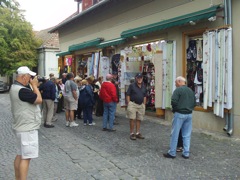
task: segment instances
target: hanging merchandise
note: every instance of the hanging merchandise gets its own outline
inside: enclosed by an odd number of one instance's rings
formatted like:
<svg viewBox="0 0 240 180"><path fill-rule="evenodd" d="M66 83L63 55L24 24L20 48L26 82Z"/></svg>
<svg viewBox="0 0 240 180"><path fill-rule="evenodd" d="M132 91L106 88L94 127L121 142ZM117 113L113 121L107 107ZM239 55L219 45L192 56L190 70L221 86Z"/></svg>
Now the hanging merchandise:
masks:
<svg viewBox="0 0 240 180"><path fill-rule="evenodd" d="M203 59L203 41L198 39L197 38L196 45L197 56L196 59L198 61L202 61Z"/></svg>
<svg viewBox="0 0 240 180"><path fill-rule="evenodd" d="M89 72L89 76L93 76L94 74L94 63L95 57L95 53L92 53L90 65Z"/></svg>
<svg viewBox="0 0 240 180"><path fill-rule="evenodd" d="M197 57L197 51L196 44L196 40L190 40L189 42L189 46L187 50L187 60L190 61L195 61Z"/></svg>
<svg viewBox="0 0 240 180"><path fill-rule="evenodd" d="M145 86L147 90L147 97L146 105L147 109L151 110L155 110L155 73L154 64L152 62L148 61L144 61L143 69L142 73L143 75L143 81Z"/></svg>
<svg viewBox="0 0 240 180"><path fill-rule="evenodd" d="M214 105L214 114L223 118L224 116L224 108L228 109L232 109L232 28L223 29L212 31L208 31L203 34L203 57L202 70L197 68L197 81L203 82L203 108L206 109ZM199 75L203 70L203 76Z"/></svg>
<svg viewBox="0 0 240 180"><path fill-rule="evenodd" d="M203 42L201 37L199 40L199 37L192 37L190 41L189 42L189 46L187 49L187 86L193 90L195 94L197 107L198 106L201 106L203 103L203 78L204 80L203 75L202 61L203 53Z"/></svg>
<svg viewBox="0 0 240 180"><path fill-rule="evenodd" d="M163 42L163 83L163 109L167 108L171 108L171 97L173 92L175 88L175 82L174 84L176 77L176 52L175 54L176 48L176 42L174 41L166 41L168 42Z"/></svg>
<svg viewBox="0 0 240 180"><path fill-rule="evenodd" d="M99 71L101 72L101 76L103 76L103 81L106 81L106 76L109 72L110 68L110 64L109 61L110 61L108 57L104 56L103 55L100 59L100 64Z"/></svg>
<svg viewBox="0 0 240 180"><path fill-rule="evenodd" d="M99 65L99 61L100 57L99 52L96 52L94 56L94 64L93 73L96 80L99 76L98 75L99 70L98 72Z"/></svg>
<svg viewBox="0 0 240 180"><path fill-rule="evenodd" d="M162 77L163 71L163 55L162 51L160 51L156 53L153 57L153 61L155 69L155 95L156 93L155 98L155 108L162 108L162 93L163 75Z"/></svg>
<svg viewBox="0 0 240 180"><path fill-rule="evenodd" d="M118 70L120 62L120 54L116 54L112 56L112 62L111 60L112 64L112 72L118 72Z"/></svg>

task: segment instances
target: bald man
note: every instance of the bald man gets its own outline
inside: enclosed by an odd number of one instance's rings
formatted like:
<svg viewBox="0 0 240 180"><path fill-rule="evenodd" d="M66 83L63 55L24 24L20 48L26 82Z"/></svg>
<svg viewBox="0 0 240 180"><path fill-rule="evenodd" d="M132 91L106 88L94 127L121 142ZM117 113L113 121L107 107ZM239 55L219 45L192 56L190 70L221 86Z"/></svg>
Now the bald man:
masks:
<svg viewBox="0 0 240 180"><path fill-rule="evenodd" d="M172 110L174 114L174 116L172 122L172 127L170 143L170 149L167 153L162 155L166 158L172 158L172 159L176 157L176 153L178 138L180 130L182 130L183 146L182 158L187 159L189 158L190 150L190 144L192 128L192 112L196 104L195 94L194 93L190 88L186 86L186 80L184 77L180 76L176 78L175 83L176 87L177 87L173 93L171 100Z"/></svg>

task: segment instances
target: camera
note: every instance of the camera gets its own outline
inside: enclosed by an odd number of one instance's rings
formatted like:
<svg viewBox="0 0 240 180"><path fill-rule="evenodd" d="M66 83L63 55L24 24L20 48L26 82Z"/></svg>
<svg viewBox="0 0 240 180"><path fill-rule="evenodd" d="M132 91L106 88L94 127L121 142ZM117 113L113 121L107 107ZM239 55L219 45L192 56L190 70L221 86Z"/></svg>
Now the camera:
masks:
<svg viewBox="0 0 240 180"><path fill-rule="evenodd" d="M38 78L38 82L43 82L43 83L47 80L43 77L38 76L37 80Z"/></svg>
<svg viewBox="0 0 240 180"><path fill-rule="evenodd" d="M38 82L40 82L44 83L46 80L44 77L38 76L37 75ZM33 79L36 77L34 76L30 77Z"/></svg>

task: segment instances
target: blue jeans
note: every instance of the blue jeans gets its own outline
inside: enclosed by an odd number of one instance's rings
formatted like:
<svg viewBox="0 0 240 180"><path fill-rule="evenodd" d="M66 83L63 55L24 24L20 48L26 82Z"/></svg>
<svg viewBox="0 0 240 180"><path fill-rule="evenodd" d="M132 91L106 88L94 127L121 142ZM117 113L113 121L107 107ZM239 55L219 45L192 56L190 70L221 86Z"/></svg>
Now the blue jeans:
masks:
<svg viewBox="0 0 240 180"><path fill-rule="evenodd" d="M192 114L182 114L175 112L174 115L172 122L172 128L170 142L170 150L167 152L172 156L176 156L176 151L178 140L179 133L180 129L182 130L183 146L183 155L188 157L190 152L190 146L192 127Z"/></svg>
<svg viewBox="0 0 240 180"><path fill-rule="evenodd" d="M103 128L107 128L107 124L109 124L109 129L113 129L114 118L115 114L116 104L115 102L107 103L104 102L103 105L104 105L103 120Z"/></svg>
<svg viewBox="0 0 240 180"><path fill-rule="evenodd" d="M92 106L87 106L89 107L83 107L83 115L84 123L87 123L88 120L89 124L91 124L93 120L92 116L92 112L93 108Z"/></svg>

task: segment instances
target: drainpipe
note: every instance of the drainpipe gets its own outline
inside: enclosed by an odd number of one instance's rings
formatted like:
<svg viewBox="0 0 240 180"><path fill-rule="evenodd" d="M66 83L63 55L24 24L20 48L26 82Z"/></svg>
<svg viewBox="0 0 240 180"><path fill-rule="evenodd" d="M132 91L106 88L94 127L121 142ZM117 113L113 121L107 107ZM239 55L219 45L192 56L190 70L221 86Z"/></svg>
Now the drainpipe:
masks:
<svg viewBox="0 0 240 180"><path fill-rule="evenodd" d="M233 110L231 109L229 114L228 114L229 116L228 129L227 133L230 137L233 133ZM228 16L228 20L227 22L230 26L232 23L232 0L227 0L228 5L227 3Z"/></svg>
<svg viewBox="0 0 240 180"><path fill-rule="evenodd" d="M231 25L232 23L232 5L231 0L224 0L224 13L225 19L224 21L225 25ZM226 123L224 128L222 129L227 132L228 136L231 136L233 133L233 113L232 108L227 114L226 112L225 123Z"/></svg>

